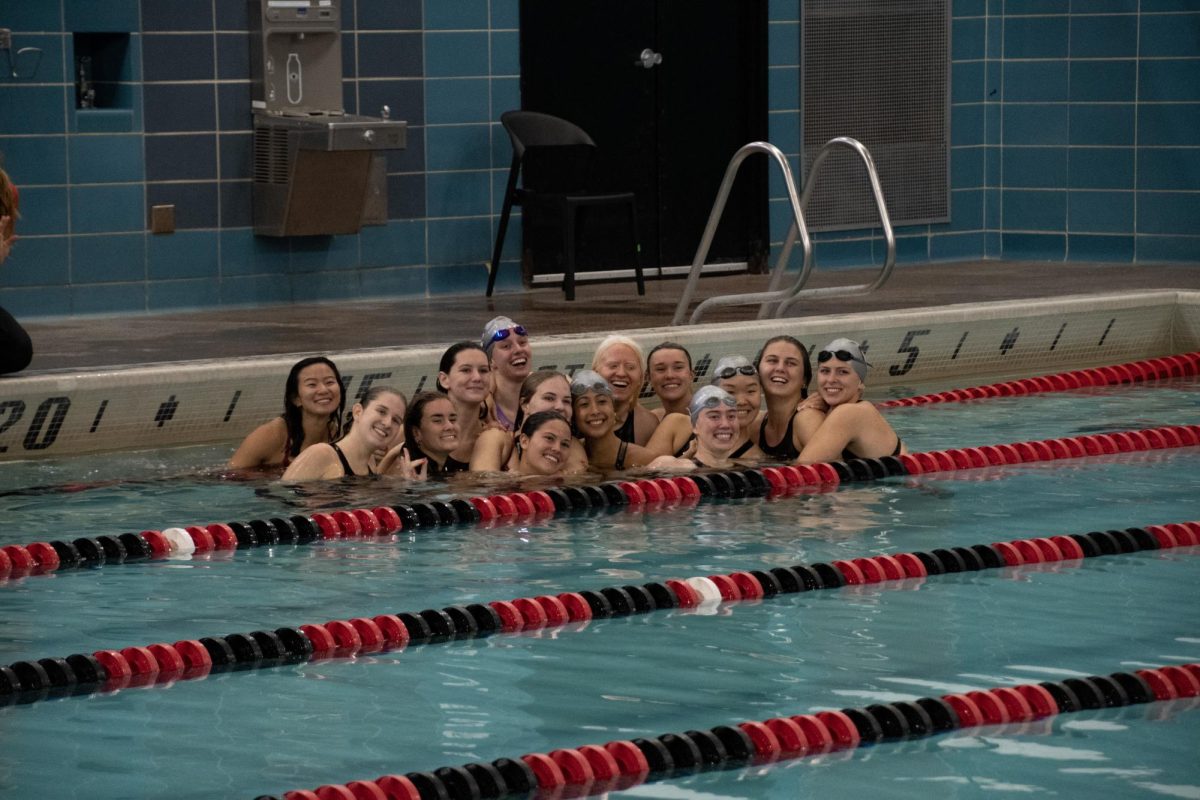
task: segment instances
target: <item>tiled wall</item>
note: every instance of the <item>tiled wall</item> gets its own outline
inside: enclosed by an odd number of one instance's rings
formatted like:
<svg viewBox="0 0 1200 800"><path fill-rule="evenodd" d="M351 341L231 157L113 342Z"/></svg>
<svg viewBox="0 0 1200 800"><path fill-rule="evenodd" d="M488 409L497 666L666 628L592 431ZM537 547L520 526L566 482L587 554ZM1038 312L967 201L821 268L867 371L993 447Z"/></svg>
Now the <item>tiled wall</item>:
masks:
<svg viewBox="0 0 1200 800"><path fill-rule="evenodd" d="M481 291L511 151L496 121L502 111L519 106L517 0L343 0L345 108L374 115L384 103L409 124L409 148L389 155L389 223L354 236L275 239L253 236L250 227L250 136L247 4L237 0L0 0L0 27L13 28L14 47L41 47L45 54L36 75L14 79L0 74L0 153L22 192L21 243L0 274L0 304L24 316ZM1200 3L1195 0L955 0L953 6L952 223L900 229L899 256L903 262L986 257L1120 261L1200 260L1200 103ZM770 138L797 162L799 152L799 1L769 0ZM108 109L75 109L74 48L102 44L111 102ZM841 233L822 237L817 254L822 266L879 261L880 241ZM163 237L147 233L150 205L175 204L178 232ZM772 232L776 242L786 233L788 211L780 181L772 176ZM509 237L499 287L517 287L516 235Z"/></svg>

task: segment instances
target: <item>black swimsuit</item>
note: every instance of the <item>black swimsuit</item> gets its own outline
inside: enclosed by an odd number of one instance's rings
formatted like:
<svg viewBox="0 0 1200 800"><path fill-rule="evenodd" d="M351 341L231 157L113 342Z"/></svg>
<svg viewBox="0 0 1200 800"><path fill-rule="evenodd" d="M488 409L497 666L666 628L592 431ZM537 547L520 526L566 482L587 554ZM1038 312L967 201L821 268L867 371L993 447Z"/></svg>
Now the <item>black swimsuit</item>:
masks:
<svg viewBox="0 0 1200 800"><path fill-rule="evenodd" d="M696 438L695 433L692 433L679 449L674 453L674 457L679 458L685 453Z"/></svg>
<svg viewBox="0 0 1200 800"><path fill-rule="evenodd" d="M735 450L729 454L729 458L734 459L743 455L747 452L754 446L754 442L748 438L744 443Z"/></svg>
<svg viewBox="0 0 1200 800"><path fill-rule="evenodd" d="M359 476L353 470L344 454L336 444L331 444L342 466L344 476ZM368 464L367 475L374 475L374 472Z"/></svg>
<svg viewBox="0 0 1200 800"><path fill-rule="evenodd" d="M865 458L854 453L847 448L842 450L841 458L843 461L847 460ZM901 451L901 442L900 437L897 437L897 442L891 456L898 456Z"/></svg>
<svg viewBox="0 0 1200 800"><path fill-rule="evenodd" d="M615 435L624 442L631 443L635 443L634 420L635 414L633 409L631 408L625 420L619 428L614 431Z"/></svg>
<svg viewBox="0 0 1200 800"><path fill-rule="evenodd" d="M460 472L465 472L469 470L469 464L458 460L448 455L444 464L440 467L430 458L427 463L427 475L430 477L439 477Z"/></svg>
<svg viewBox="0 0 1200 800"><path fill-rule="evenodd" d="M613 469L619 471L625 469L625 460L629 443L626 441L621 441L619 446L617 455L614 461Z"/></svg>
<svg viewBox="0 0 1200 800"><path fill-rule="evenodd" d="M795 412L789 419L785 433L781 441L774 445L767 444L765 431L769 420L765 416L760 426L759 447L768 457L786 461L793 461L799 457L800 453L796 448L794 442L793 426L795 417Z"/></svg>

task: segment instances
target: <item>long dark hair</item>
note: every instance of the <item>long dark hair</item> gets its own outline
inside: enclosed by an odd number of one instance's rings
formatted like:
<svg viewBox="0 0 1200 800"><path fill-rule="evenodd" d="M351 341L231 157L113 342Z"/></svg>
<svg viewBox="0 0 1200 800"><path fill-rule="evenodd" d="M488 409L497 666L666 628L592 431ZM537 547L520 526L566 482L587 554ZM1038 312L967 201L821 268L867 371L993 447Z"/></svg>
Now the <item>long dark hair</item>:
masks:
<svg viewBox="0 0 1200 800"><path fill-rule="evenodd" d="M439 373L449 374L454 365L458 354L466 350L477 350L487 356L490 366L490 357L485 349L478 342L468 341L460 341L450 346L444 353L439 362ZM479 420L486 420L488 416L488 405L486 399L481 404L479 415ZM444 396L448 396L448 389L443 386L439 377L435 382L437 392Z"/></svg>
<svg viewBox="0 0 1200 800"><path fill-rule="evenodd" d="M755 367L761 375L761 361L766 348L776 342L787 342L799 350L803 366L803 383L801 389L801 399L808 397L808 388L812 378L812 370L808 351L799 340L789 335L778 335L767 340L759 350L754 360Z"/></svg>
<svg viewBox="0 0 1200 800"><path fill-rule="evenodd" d="M519 439L520 434L530 438L541 427L551 421L557 420L565 423L573 435L574 431L571 423L559 411L547 410L533 413L525 420L518 433L514 438L514 446L520 459L521 449Z"/></svg>
<svg viewBox="0 0 1200 800"><path fill-rule="evenodd" d="M372 385L368 390L357 402L364 410L377 398L383 394L392 394L398 396L405 405L406 409L405 417L407 418L407 408L408 402L406 397L403 392L393 387L385 385ZM347 415L347 420L343 427L343 436L348 434L353 424L353 414Z"/></svg>
<svg viewBox="0 0 1200 800"><path fill-rule="evenodd" d="M336 441L343 436L343 426L342 422L346 396L346 388L336 364L331 360L322 356L304 358L294 364L289 373L285 386L285 393L283 417L287 432L289 457L294 458L300 454L304 441L303 418L302 409L293 403L299 396L299 375L305 368L318 364L324 364L331 369L339 385L340 400L337 409L329 416L329 441Z"/></svg>
<svg viewBox="0 0 1200 800"><path fill-rule="evenodd" d="M416 441L416 433L420 426L423 418L425 406L434 401L449 399L443 394L428 391L424 391L416 394L407 408L404 419L404 431L405 441L403 446L411 459L426 458L426 454L422 451Z"/></svg>

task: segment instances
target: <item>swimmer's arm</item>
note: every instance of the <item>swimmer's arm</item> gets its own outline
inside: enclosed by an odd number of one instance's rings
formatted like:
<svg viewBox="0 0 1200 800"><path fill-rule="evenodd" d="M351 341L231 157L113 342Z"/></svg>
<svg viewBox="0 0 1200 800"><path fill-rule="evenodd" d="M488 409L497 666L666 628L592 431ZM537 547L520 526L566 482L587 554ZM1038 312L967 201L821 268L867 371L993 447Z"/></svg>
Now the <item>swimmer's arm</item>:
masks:
<svg viewBox="0 0 1200 800"><path fill-rule="evenodd" d="M629 444L626 452L625 461L625 468L628 469L635 467L644 467L648 466L657 459L665 457L657 453L651 451L645 447L634 444ZM666 459L672 456L665 456Z"/></svg>
<svg viewBox="0 0 1200 800"><path fill-rule="evenodd" d="M692 429L689 417L680 413L672 413L666 415L644 446L647 450L658 455L672 455L677 452L691 436Z"/></svg>
<svg viewBox="0 0 1200 800"><path fill-rule="evenodd" d="M404 443L403 437L399 442L390 447L380 459L375 469L378 474L401 474L400 462Z"/></svg>
<svg viewBox="0 0 1200 800"><path fill-rule="evenodd" d="M810 464L840 460L843 449L856 440L861 427L869 422L866 418L866 414L873 410L858 403L837 406L826 417L801 451L796 463L801 464Z"/></svg>
<svg viewBox="0 0 1200 800"><path fill-rule="evenodd" d="M277 417L257 427L245 438L231 457L227 465L231 469L247 469L265 465L281 463L287 439L286 425L282 417Z"/></svg>
<svg viewBox="0 0 1200 800"><path fill-rule="evenodd" d="M652 412L635 403L630 413L634 413L634 420L635 444L645 446L649 441L659 425L659 421Z"/></svg>
<svg viewBox="0 0 1200 800"><path fill-rule="evenodd" d="M468 468L472 472L501 472L511 452L512 435L500 428L489 428L480 433L471 454Z"/></svg>
<svg viewBox="0 0 1200 800"><path fill-rule="evenodd" d="M325 443L321 443L305 448L289 466L282 476L283 481L303 481L333 479L341 476L343 472L341 465L336 453L331 445Z"/></svg>
<svg viewBox="0 0 1200 800"><path fill-rule="evenodd" d="M794 417L793 430L793 443L798 451L802 451L807 444L812 441L820 428L826 420L827 416L825 412L810 406L800 408Z"/></svg>
<svg viewBox="0 0 1200 800"><path fill-rule="evenodd" d="M578 439L572 439L567 463L564 469L564 474L578 474L588 471L588 461L586 449Z"/></svg>

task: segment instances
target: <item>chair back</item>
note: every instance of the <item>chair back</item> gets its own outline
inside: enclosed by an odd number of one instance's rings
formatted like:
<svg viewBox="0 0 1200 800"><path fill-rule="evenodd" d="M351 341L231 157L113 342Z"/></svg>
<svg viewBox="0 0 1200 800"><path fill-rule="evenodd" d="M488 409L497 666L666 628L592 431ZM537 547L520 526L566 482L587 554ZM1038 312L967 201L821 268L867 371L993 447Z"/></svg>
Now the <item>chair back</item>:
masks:
<svg viewBox="0 0 1200 800"><path fill-rule="evenodd" d="M514 161L519 163L523 193L558 194L592 190L594 142L586 132L569 121L543 113L523 111L510 111L502 114L501 121L510 137L514 152Z"/></svg>

